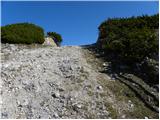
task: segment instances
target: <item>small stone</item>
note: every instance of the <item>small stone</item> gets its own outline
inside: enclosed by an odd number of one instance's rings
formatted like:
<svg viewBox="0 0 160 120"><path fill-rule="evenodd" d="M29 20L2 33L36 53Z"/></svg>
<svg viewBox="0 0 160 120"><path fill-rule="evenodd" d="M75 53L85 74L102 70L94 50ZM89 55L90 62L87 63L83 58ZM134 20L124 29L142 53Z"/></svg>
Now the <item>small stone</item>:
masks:
<svg viewBox="0 0 160 120"><path fill-rule="evenodd" d="M61 98L60 101L59 99L60 103L64 103L64 102Z"/></svg>
<svg viewBox="0 0 160 120"><path fill-rule="evenodd" d="M54 115L57 119L59 116L57 113L54 113Z"/></svg>
<svg viewBox="0 0 160 120"><path fill-rule="evenodd" d="M131 104L130 107L133 108L134 106L134 104Z"/></svg>
<svg viewBox="0 0 160 120"><path fill-rule="evenodd" d="M123 120L126 116L127 115L122 115L121 117Z"/></svg>
<svg viewBox="0 0 160 120"><path fill-rule="evenodd" d="M22 105L18 105L18 107L22 107Z"/></svg>
<svg viewBox="0 0 160 120"><path fill-rule="evenodd" d="M79 104L78 103L77 108L81 109L82 107L83 106Z"/></svg>
<svg viewBox="0 0 160 120"><path fill-rule="evenodd" d="M136 84L134 83L131 84L134 86L136 86Z"/></svg>
<svg viewBox="0 0 160 120"><path fill-rule="evenodd" d="M4 64L4 66L6 69L9 65L10 64Z"/></svg>
<svg viewBox="0 0 160 120"><path fill-rule="evenodd" d="M20 101L17 101L17 105L20 105L21 104Z"/></svg>
<svg viewBox="0 0 160 120"><path fill-rule="evenodd" d="M145 119L150 119L147 117L145 117Z"/></svg>
<svg viewBox="0 0 160 120"><path fill-rule="evenodd" d="M108 65L105 63L103 63L103 67L106 67Z"/></svg>
<svg viewBox="0 0 160 120"><path fill-rule="evenodd" d="M98 86L97 88L98 90L102 90L103 89L102 86Z"/></svg>
<svg viewBox="0 0 160 120"><path fill-rule="evenodd" d="M115 80L114 76L113 78L112 76L111 80Z"/></svg>
<svg viewBox="0 0 160 120"><path fill-rule="evenodd" d="M62 92L65 90L62 88L58 88L59 91Z"/></svg>
<svg viewBox="0 0 160 120"><path fill-rule="evenodd" d="M106 77L110 80L111 80L111 77L109 76Z"/></svg>
<svg viewBox="0 0 160 120"><path fill-rule="evenodd" d="M7 118L8 116L8 114L6 113L1 113L2 118Z"/></svg>
<svg viewBox="0 0 160 120"><path fill-rule="evenodd" d="M82 105L80 104L74 104L73 107L74 110L77 111L82 108Z"/></svg>
<svg viewBox="0 0 160 120"><path fill-rule="evenodd" d="M71 97L68 99L71 101L75 100Z"/></svg>
<svg viewBox="0 0 160 120"><path fill-rule="evenodd" d="M55 93L54 94L53 92L52 97L57 98L61 97L59 96L61 95L57 92Z"/></svg>

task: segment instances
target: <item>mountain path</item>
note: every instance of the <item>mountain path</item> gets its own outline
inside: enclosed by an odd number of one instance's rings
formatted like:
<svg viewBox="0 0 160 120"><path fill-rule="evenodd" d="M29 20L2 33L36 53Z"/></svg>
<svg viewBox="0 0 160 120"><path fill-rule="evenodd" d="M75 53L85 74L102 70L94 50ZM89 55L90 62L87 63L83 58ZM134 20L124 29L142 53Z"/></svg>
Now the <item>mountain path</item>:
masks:
<svg viewBox="0 0 160 120"><path fill-rule="evenodd" d="M53 47L33 47L29 48L25 46L3 44L1 50L1 62L2 60L1 69L1 75L2 79L1 88L1 97L2 101L0 105L1 105L1 118L20 118L22 119L27 118L32 119L42 118L46 119L51 118L94 118L128 118L124 111L128 111L132 112L134 108L133 103L123 100L118 100L112 90L102 85L109 84L114 84L115 80L112 80L110 76L99 71L103 69L103 61L95 57L92 52L88 48L88 46L75 46Z"/></svg>

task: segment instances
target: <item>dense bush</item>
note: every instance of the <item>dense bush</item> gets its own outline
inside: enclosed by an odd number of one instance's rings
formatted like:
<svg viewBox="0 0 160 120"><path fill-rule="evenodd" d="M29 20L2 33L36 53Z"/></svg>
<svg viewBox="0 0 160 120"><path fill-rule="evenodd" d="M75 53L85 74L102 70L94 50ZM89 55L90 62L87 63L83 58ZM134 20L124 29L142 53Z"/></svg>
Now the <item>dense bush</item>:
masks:
<svg viewBox="0 0 160 120"><path fill-rule="evenodd" d="M44 42L44 32L42 28L33 24L27 23L18 23L16 24L7 25L2 27L1 28L1 42L4 43L11 43L15 44L13 43L20 44L18 43L25 44L38 43L40 44Z"/></svg>
<svg viewBox="0 0 160 120"><path fill-rule="evenodd" d="M101 24L99 27L99 31L100 30L98 42L103 49L107 52L110 53L114 53L120 60L131 63L132 62L137 62L142 60L147 56L151 55L153 53L157 53L158 55L158 41L156 38L155 29L158 29L159 25L159 14L151 16L146 16L126 18L117 18L109 19Z"/></svg>
<svg viewBox="0 0 160 120"><path fill-rule="evenodd" d="M62 39L61 35L55 32L47 32L47 35L52 38L53 38L55 42L59 47L62 41Z"/></svg>

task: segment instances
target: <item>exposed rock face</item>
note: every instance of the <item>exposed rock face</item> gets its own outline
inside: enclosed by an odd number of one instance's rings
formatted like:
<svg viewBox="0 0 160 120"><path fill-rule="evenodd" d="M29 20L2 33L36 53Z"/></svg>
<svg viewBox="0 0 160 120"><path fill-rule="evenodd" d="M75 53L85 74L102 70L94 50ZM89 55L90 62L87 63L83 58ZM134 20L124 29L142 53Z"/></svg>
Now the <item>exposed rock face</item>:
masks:
<svg viewBox="0 0 160 120"><path fill-rule="evenodd" d="M130 107L131 105L127 102L118 100L112 91L103 85L113 84L117 81L112 81L107 78L109 78L107 74L99 72L101 68L98 64L100 61L96 58L94 58L92 54L89 50L84 47L74 46L76 47L44 47L40 46L36 48L29 48L25 46L16 45L8 44L2 44L2 49L1 54L2 56L1 73L2 80L0 85L1 89L0 93L2 100L0 104L1 111L0 118L55 118L119 118L127 118L127 112L132 112L136 106L132 103L134 107ZM147 108L143 108L142 107L143 111ZM140 105L138 103L138 108ZM103 62L100 63L102 65ZM99 82L102 81L103 83Z"/></svg>

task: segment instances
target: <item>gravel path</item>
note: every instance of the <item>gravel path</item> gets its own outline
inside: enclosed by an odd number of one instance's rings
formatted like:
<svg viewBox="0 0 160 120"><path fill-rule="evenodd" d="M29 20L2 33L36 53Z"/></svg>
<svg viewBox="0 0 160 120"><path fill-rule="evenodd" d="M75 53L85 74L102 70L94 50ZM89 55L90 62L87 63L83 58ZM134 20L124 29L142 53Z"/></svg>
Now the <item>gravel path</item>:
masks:
<svg viewBox="0 0 160 120"><path fill-rule="evenodd" d="M1 71L2 81L2 90L1 92L2 96L1 113L1 118L90 118L90 116L94 115L98 118L108 118L109 114L104 105L102 104L97 107L95 100L96 101L101 102L100 98L98 98L98 93L103 91L101 86L97 83L96 78L98 76L97 71L94 70L91 65L88 64L84 56L82 51L82 47L74 46L76 47L53 47L35 48L29 49L21 46L21 47L14 45L2 45L2 67Z"/></svg>
<svg viewBox="0 0 160 120"><path fill-rule="evenodd" d="M130 104L123 102L117 101L114 95L109 89L104 88L99 84L98 80L109 81L113 82L108 75L102 73L97 70L102 68L97 65L102 63L95 58L89 50L84 47L77 46L51 47L26 47L26 46L2 44L1 59L2 62L1 67L1 75L2 79L1 88L1 92L0 90L2 100L0 104L1 111L0 118L22 118L35 118L33 119L42 118L46 119L51 118L92 118L112 118L114 110L110 111L113 103L114 104L113 108L116 107L119 115L118 118L125 118L121 111L126 110L126 108L129 112L133 108L129 108ZM92 59L92 62L89 60Z"/></svg>

